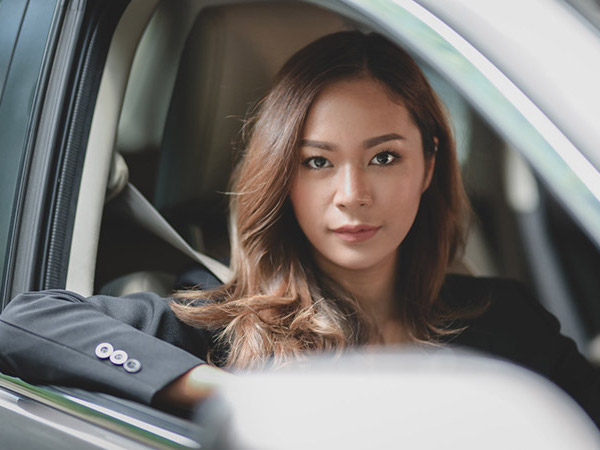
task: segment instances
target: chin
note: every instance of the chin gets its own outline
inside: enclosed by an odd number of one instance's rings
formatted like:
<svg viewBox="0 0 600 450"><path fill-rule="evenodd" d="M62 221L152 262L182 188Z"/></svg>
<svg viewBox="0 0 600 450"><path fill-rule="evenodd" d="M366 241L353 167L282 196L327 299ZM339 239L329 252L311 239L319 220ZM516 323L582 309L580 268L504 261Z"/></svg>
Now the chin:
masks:
<svg viewBox="0 0 600 450"><path fill-rule="evenodd" d="M350 257L341 257L329 259L330 262L341 268L346 270L357 271L366 270L374 267L385 260L385 257L362 256L358 255L353 255Z"/></svg>

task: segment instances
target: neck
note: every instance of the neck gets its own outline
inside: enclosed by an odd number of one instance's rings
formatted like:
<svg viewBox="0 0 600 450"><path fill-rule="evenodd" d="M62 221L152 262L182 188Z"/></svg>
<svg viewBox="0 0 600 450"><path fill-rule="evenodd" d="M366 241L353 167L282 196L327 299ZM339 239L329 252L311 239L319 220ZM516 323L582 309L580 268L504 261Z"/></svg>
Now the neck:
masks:
<svg viewBox="0 0 600 450"><path fill-rule="evenodd" d="M350 269L338 266L323 258L315 255L317 266L332 279L356 298L367 311L372 314L374 319L382 323L396 315L395 307L396 299L396 278L397 256L396 254L375 266L363 269Z"/></svg>

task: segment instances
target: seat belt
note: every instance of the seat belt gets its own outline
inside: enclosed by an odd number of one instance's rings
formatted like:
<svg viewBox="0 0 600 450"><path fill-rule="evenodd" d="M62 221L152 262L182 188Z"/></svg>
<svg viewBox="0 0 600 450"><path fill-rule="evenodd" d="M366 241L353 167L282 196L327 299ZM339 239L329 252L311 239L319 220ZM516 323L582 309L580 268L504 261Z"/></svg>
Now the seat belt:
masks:
<svg viewBox="0 0 600 450"><path fill-rule="evenodd" d="M198 262L211 272L215 277L225 284L231 280L232 276L232 272L230 268L218 261L192 248L135 186L128 182L121 192L113 201L118 209L140 226L171 245L187 256Z"/></svg>

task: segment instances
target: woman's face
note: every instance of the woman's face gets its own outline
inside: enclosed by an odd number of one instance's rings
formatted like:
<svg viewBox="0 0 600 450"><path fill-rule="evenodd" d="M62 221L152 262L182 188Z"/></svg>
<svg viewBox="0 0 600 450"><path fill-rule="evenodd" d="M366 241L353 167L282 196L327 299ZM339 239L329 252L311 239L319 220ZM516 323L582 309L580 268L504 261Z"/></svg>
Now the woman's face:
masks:
<svg viewBox="0 0 600 450"><path fill-rule="evenodd" d="M383 270L395 267L397 250L414 222L422 194L430 183L434 159L425 160L420 132L404 106L391 98L379 83L368 78L338 82L324 89L316 99L308 113L300 145L300 162L290 196L297 221L312 246L317 264L324 270Z"/></svg>

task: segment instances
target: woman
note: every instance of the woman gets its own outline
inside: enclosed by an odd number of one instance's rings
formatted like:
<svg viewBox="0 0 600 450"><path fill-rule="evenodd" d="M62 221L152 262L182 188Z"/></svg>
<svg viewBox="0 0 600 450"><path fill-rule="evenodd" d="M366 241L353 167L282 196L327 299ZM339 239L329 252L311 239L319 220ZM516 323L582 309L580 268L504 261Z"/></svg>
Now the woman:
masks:
<svg viewBox="0 0 600 450"><path fill-rule="evenodd" d="M559 324L515 282L446 275L448 267L461 249L470 210L461 184L453 140L443 108L415 62L406 53L378 35L344 32L324 37L301 50L284 65L254 119L248 147L235 175L231 208L235 224L231 239L234 276L229 284L208 283L203 289L179 292L170 304L148 292L121 298L97 296L86 299L73 293L58 291L22 294L13 300L0 319L1 369L38 383L72 384L90 389L103 390L145 402L192 403L203 396L226 373L203 362L228 368L248 368L277 365L311 351L336 351L369 344L429 343L433 345L460 344L515 361L550 378L572 395L599 422L599 377L570 341L559 334Z"/></svg>

